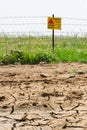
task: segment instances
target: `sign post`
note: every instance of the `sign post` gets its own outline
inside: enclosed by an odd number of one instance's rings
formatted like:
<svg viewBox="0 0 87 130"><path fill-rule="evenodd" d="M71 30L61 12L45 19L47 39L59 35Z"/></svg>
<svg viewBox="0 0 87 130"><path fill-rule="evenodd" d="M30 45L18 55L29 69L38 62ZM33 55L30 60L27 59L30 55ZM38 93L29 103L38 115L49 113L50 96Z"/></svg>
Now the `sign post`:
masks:
<svg viewBox="0 0 87 130"><path fill-rule="evenodd" d="M54 30L61 30L61 20L62 22L61 18L55 18L53 13L52 17L48 17L48 29L51 29L52 31L52 49L54 52Z"/></svg>
<svg viewBox="0 0 87 130"><path fill-rule="evenodd" d="M54 52L54 27L52 30L52 49ZM53 13L52 18L54 18L54 14Z"/></svg>

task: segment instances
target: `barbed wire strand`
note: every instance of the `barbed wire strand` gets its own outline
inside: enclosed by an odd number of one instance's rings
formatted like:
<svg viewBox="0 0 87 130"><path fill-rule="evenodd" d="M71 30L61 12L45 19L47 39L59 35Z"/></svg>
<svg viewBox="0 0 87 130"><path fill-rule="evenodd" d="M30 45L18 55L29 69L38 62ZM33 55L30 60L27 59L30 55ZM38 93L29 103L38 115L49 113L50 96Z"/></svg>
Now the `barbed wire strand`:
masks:
<svg viewBox="0 0 87 130"><path fill-rule="evenodd" d="M32 18L36 18L34 19L39 18L47 18L49 16L2 16L4 17L0 17L0 19L26 19L29 18L27 19ZM54 16L57 17L62 18L62 19L75 20L83 21L87 21L87 19L83 18L70 17L66 17ZM50 17L52 17L51 15Z"/></svg>
<svg viewBox="0 0 87 130"><path fill-rule="evenodd" d="M13 25L11 26L20 25L18 26L25 25L46 25L48 23L0 23L1 26L4 26L9 25L7 26ZM69 23L65 24L61 24L64 26L87 26L87 24L74 24Z"/></svg>
<svg viewBox="0 0 87 130"><path fill-rule="evenodd" d="M14 33L19 34L17 33L22 34L51 34L51 31L35 31L37 32L33 31L14 31L16 32L12 31L11 32L9 31L5 32L0 32L0 34L6 34L4 33L12 34L16 34ZM56 32L56 34L66 34L64 33L69 34L69 33L72 34L87 34L87 31L73 31L75 32L69 31L58 31L60 32Z"/></svg>
<svg viewBox="0 0 87 130"><path fill-rule="evenodd" d="M16 19L14 18L18 19L22 19L33 18L46 18L48 16L8 16L4 17L0 17L0 19Z"/></svg>
<svg viewBox="0 0 87 130"><path fill-rule="evenodd" d="M76 18L72 17L74 18L68 17L62 17L63 19L74 20L83 21L87 21L87 19L81 18Z"/></svg>

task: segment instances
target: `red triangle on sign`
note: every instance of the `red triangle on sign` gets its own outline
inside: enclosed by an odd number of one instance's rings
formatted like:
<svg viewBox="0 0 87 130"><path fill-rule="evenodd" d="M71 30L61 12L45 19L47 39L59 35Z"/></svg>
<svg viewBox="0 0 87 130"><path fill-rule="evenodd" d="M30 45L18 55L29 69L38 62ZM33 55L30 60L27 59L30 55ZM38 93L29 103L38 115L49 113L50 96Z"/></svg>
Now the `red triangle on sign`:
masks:
<svg viewBox="0 0 87 130"><path fill-rule="evenodd" d="M54 22L52 18L48 21L48 24L54 24Z"/></svg>

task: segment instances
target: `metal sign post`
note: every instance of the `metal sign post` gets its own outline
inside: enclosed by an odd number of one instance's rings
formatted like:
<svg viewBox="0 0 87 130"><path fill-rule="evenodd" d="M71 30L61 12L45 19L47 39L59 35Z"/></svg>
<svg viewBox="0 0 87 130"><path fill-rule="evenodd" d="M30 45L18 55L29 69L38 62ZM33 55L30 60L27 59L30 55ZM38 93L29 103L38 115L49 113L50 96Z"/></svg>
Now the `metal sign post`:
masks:
<svg viewBox="0 0 87 130"><path fill-rule="evenodd" d="M52 49L54 52L54 27L52 30ZM53 13L52 18L54 18L54 14Z"/></svg>
<svg viewBox="0 0 87 130"><path fill-rule="evenodd" d="M52 17L48 17L48 29L52 29L52 49L54 52L54 30L61 30L61 20L62 22L61 18L55 18L53 13Z"/></svg>

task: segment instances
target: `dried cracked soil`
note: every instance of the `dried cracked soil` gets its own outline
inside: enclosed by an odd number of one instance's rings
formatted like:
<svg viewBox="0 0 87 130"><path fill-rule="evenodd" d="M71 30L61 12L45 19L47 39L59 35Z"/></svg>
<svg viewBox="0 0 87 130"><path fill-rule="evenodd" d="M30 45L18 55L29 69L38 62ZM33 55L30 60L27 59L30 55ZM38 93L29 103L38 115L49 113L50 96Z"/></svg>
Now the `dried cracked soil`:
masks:
<svg viewBox="0 0 87 130"><path fill-rule="evenodd" d="M62 129L69 130L87 130L87 64L73 63L61 63L57 64L52 64L26 65L16 65L0 66L0 130L64 130Z"/></svg>

